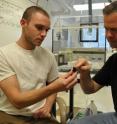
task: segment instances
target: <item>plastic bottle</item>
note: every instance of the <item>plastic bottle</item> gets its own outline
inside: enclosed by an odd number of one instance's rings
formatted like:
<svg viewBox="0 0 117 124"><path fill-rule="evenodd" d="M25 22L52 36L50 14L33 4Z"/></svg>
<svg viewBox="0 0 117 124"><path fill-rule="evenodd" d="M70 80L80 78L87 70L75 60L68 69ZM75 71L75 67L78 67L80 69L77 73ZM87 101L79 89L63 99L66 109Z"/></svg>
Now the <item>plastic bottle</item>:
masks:
<svg viewBox="0 0 117 124"><path fill-rule="evenodd" d="M96 115L97 113L97 108L93 100L92 99L86 110L85 115L87 116L92 115Z"/></svg>

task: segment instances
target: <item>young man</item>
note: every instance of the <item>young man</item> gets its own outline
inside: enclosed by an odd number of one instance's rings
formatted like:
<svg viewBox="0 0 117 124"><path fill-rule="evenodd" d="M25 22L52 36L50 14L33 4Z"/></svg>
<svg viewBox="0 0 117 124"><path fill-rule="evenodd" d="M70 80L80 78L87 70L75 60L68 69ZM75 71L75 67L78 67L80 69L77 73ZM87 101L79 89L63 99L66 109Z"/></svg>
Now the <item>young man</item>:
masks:
<svg viewBox="0 0 117 124"><path fill-rule="evenodd" d="M22 28L22 32L21 36L17 42L14 42L4 47L0 48L0 89L1 87L0 96L0 123L8 123L17 124L21 123L22 124L26 123L31 124L44 124L48 122L48 124L55 124L58 122L54 122L49 119L51 115L50 114L51 109L56 97L56 92L67 90L74 86L76 82L77 73L71 71L62 77L58 78L58 74L56 61L52 53L46 49L40 46L46 36L48 31L50 28L50 19L48 13L40 7L34 6L30 6L32 7L27 8L24 13L20 22ZM45 86L47 82L49 85Z"/></svg>
<svg viewBox="0 0 117 124"><path fill-rule="evenodd" d="M79 68L80 72L80 84L85 93L89 94L97 92L97 91L105 86L111 86L112 94L114 105L115 110L116 112L105 113L103 114L99 114L95 116L88 117L81 119L77 120L72 120L70 124L117 124L117 55L115 52L115 54L111 56L100 70L91 80L90 73L90 64L84 59L80 59L78 63L75 65ZM114 1L116 2L112 2L110 5L106 6L103 10L104 18L104 25L106 32L106 36L111 47L113 48L117 48L117 1Z"/></svg>

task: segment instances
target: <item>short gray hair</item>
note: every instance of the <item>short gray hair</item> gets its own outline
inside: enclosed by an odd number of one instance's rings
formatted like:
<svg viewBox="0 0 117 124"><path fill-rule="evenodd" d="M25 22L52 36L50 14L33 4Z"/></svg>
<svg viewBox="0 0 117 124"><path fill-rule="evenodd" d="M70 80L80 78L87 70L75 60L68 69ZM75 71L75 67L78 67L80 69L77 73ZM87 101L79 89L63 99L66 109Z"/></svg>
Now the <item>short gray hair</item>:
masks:
<svg viewBox="0 0 117 124"><path fill-rule="evenodd" d="M115 1L106 6L105 7L103 10L103 14L106 15L108 15L114 12L117 12L117 1Z"/></svg>

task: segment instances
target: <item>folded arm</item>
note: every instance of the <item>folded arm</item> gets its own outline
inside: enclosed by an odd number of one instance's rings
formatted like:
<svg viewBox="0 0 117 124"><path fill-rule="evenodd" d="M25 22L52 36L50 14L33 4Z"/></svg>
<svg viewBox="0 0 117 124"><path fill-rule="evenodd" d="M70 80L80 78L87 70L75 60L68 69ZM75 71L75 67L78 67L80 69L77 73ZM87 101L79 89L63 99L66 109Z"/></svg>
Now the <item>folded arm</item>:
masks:
<svg viewBox="0 0 117 124"><path fill-rule="evenodd" d="M11 103L17 108L20 109L27 106L34 104L39 101L51 95L52 94L62 91L67 90L74 86L76 83L76 78L77 74L75 73L69 72L68 74L63 77L65 78L59 78L52 83L45 87L37 89L34 89L26 91L21 91L18 80L17 79L16 75L14 75L8 78L3 80L0 82L0 86L3 91L8 98Z"/></svg>

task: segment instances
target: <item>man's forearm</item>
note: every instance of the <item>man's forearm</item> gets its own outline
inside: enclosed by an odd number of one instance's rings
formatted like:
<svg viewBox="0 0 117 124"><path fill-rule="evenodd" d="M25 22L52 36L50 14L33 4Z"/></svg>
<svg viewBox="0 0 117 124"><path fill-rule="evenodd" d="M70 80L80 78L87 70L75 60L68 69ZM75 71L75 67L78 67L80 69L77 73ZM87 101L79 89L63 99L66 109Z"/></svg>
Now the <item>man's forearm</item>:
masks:
<svg viewBox="0 0 117 124"><path fill-rule="evenodd" d="M11 102L15 107L20 109L25 107L36 103L37 102L41 101L43 99L48 97L49 100L51 97L49 97L50 95L55 93L54 89L53 91L53 85L52 88L48 85L49 86L45 87L42 88L29 91L19 92L15 92L14 96L13 94L12 96L12 100L10 96L10 99ZM53 102L55 98L56 97L52 95L53 101L51 102Z"/></svg>
<svg viewBox="0 0 117 124"><path fill-rule="evenodd" d="M90 73L86 73L88 74L84 74L82 75L81 73L80 80L80 84L83 90L86 94L89 94L94 92L94 87L93 82L90 76Z"/></svg>
<svg viewBox="0 0 117 124"><path fill-rule="evenodd" d="M58 94L53 94L47 97L45 105L49 107L51 112L52 107L55 102L57 95Z"/></svg>
<svg viewBox="0 0 117 124"><path fill-rule="evenodd" d="M8 79L2 82L1 84L1 88L5 93L9 100L15 107L19 109L29 106L38 102L45 98L46 98L51 95L58 92L69 89L70 87L75 85L76 83L76 78L77 74L75 73L70 72L67 74L67 78L66 79L66 74L64 78L59 78L52 83L45 87L37 89L29 90L25 91L21 91L19 85L17 85L18 83L15 77L14 76L12 77L8 80ZM7 83L4 83L5 82ZM6 88L7 87L9 88Z"/></svg>

